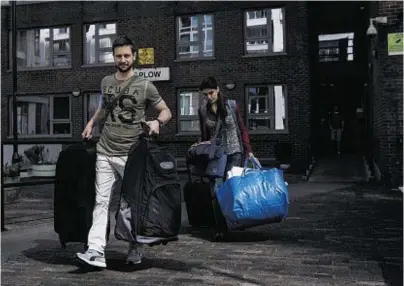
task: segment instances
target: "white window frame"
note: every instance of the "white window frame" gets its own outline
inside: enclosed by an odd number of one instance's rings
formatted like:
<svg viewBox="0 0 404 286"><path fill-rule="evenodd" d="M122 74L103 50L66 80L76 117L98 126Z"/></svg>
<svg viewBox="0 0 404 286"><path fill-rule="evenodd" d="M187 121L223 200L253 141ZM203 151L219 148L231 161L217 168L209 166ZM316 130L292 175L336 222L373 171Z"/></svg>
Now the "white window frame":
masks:
<svg viewBox="0 0 404 286"><path fill-rule="evenodd" d="M258 84L256 85L252 84L245 87L246 116L246 126L249 133L256 134L286 134L289 132L288 125L288 102L287 100L288 96L287 89L287 84ZM267 100L267 105L266 109L268 110L268 115L262 114L264 113L252 114L250 112L250 98L248 92L248 88L259 88L261 87L267 88L269 92ZM274 105L274 96L275 98L274 89L275 86L282 86L284 94L284 110L285 114L284 125L284 129L275 130L275 115L276 109ZM249 121L252 119L256 119L267 118L268 116L270 119L270 124L269 129L261 130L254 130L250 129Z"/></svg>
<svg viewBox="0 0 404 286"><path fill-rule="evenodd" d="M18 134L18 138L50 138L48 137L55 138L68 138L72 137L73 130L72 119L72 96L69 94L38 94L32 95L26 94L28 95L20 95L16 97L42 96L49 96L49 114L48 112L49 118L49 134ZM69 119L53 119L54 112L53 107L53 101L55 97L69 97ZM66 134L53 134L53 123L70 123L70 133ZM13 133L13 97L9 95L9 124L10 128L9 137L12 137Z"/></svg>
<svg viewBox="0 0 404 286"><path fill-rule="evenodd" d="M89 96L95 95L99 97L99 101L100 99L101 101L100 97L102 97L102 95L101 91L93 91L89 92L84 92L83 100L83 122L84 124L83 129L91 118L92 115L88 115L88 107L89 109L88 102ZM95 129L94 127L93 132L92 136L95 138L97 138L101 136L101 132L103 127L102 124L102 122L98 122L97 125L99 125L99 132L95 132L94 133Z"/></svg>
<svg viewBox="0 0 404 286"><path fill-rule="evenodd" d="M345 33L329 34L319 35L317 40L318 42L318 62L324 63L337 62L353 61L355 58L354 43L355 39L355 35L352 31L351 33ZM346 59L343 59L342 56L344 54L340 49L341 40L343 40L347 38L346 55L347 55Z"/></svg>
<svg viewBox="0 0 404 286"><path fill-rule="evenodd" d="M205 14L201 14L187 15L177 16L176 19L176 59L179 61L199 60L204 59L213 59L215 56L215 26L214 17L213 13L209 13ZM197 28L198 37L198 41L190 41L187 43L179 43L180 28L179 26L181 17L197 17L199 18L198 22L199 24ZM200 36L203 32L203 28L202 23L205 16L211 16L212 20L212 56L203 56L204 48L204 42ZM179 48L182 47L195 46L193 45L198 45L199 53L197 57L179 57Z"/></svg>
<svg viewBox="0 0 404 286"><path fill-rule="evenodd" d="M99 29L101 25L109 25L114 24L115 26L115 38L117 37L118 33L118 27L117 22L99 22L95 23L87 23L83 25L83 65L86 66L103 66L114 65L114 61L107 63L101 63L99 60L100 52L111 52L112 54L112 47L110 48L99 48L99 44L101 39L105 38L109 38L111 36L109 35L99 35ZM95 40L95 62L90 64L87 58L87 46L86 31L86 27L91 25L95 25L94 42Z"/></svg>
<svg viewBox="0 0 404 286"><path fill-rule="evenodd" d="M203 97L200 93L200 91L196 88L183 88L177 90L177 98L178 106L177 111L178 109L177 116L177 127L178 133L183 134L198 134L200 133L199 126L199 121L198 110L200 106L200 104L196 110L194 110L194 115L181 115L181 93L187 92L198 93L199 95L200 103L202 103L202 99ZM197 131L191 131L181 130L181 122L185 122L183 121L197 121L198 129ZM192 95L190 95L190 107L192 106L193 98L192 100Z"/></svg>
<svg viewBox="0 0 404 286"><path fill-rule="evenodd" d="M251 9L245 10L243 15L244 21L244 32L243 47L245 56L251 56L274 55L281 55L286 54L287 50L286 41L286 20L285 7L272 7L270 8L261 8ZM257 12L266 12L267 22L267 35L260 37L247 37L247 22L249 13L254 13L255 16ZM274 30L272 28L271 11L275 9L281 9L283 17L284 17L283 22L283 50L275 52L273 50L273 34L270 32ZM262 51L254 53L248 53L246 46L247 42L256 41L259 40L266 40L268 44L268 50L264 52Z"/></svg>
<svg viewBox="0 0 404 286"><path fill-rule="evenodd" d="M72 45L71 36L72 30L70 25L66 25L62 26L41 27L30 29L17 29L17 40L18 38L18 33L24 31L31 31L49 29L49 65L45 66L25 67L27 66L21 67L16 66L18 71L31 70L35 70L58 69L67 69L72 67ZM57 29L64 29L62 28L69 29L69 36L70 52L54 52L53 48L54 40L54 30ZM70 60L70 64L62 66L55 66L54 63L53 57L58 55L67 55ZM12 56L12 31L9 31L9 69L12 69L12 63L13 65ZM18 40L17 42L17 54L18 52ZM24 52L28 55L27 51Z"/></svg>

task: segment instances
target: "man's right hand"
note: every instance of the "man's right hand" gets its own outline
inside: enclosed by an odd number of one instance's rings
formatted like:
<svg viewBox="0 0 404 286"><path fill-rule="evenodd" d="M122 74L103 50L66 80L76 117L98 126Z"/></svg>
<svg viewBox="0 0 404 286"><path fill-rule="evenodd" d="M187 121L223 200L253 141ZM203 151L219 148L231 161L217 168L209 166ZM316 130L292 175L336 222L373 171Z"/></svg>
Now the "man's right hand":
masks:
<svg viewBox="0 0 404 286"><path fill-rule="evenodd" d="M90 121L86 126L83 132L82 133L82 138L85 139L90 139L92 136L93 125Z"/></svg>

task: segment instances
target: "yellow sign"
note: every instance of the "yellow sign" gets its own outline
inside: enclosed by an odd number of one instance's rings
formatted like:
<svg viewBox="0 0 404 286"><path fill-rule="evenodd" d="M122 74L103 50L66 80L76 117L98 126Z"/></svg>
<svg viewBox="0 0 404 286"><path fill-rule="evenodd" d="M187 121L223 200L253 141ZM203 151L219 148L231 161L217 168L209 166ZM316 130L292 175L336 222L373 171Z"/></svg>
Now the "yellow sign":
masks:
<svg viewBox="0 0 404 286"><path fill-rule="evenodd" d="M140 65L150 65L154 64L154 48L141 48L139 49L138 50L138 61Z"/></svg>
<svg viewBox="0 0 404 286"><path fill-rule="evenodd" d="M388 34L388 55L403 55L403 49L404 45L403 40L403 33L390 33L392 34Z"/></svg>

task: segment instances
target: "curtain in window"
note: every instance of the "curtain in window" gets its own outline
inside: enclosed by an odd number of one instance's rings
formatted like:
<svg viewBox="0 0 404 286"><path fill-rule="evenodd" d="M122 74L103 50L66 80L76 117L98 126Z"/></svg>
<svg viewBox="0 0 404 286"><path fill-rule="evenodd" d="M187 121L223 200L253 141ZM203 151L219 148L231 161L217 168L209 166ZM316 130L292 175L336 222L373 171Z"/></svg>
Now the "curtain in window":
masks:
<svg viewBox="0 0 404 286"><path fill-rule="evenodd" d="M49 134L48 126L49 120L49 108L48 104L42 104L41 113L41 121L40 130L40 134Z"/></svg>

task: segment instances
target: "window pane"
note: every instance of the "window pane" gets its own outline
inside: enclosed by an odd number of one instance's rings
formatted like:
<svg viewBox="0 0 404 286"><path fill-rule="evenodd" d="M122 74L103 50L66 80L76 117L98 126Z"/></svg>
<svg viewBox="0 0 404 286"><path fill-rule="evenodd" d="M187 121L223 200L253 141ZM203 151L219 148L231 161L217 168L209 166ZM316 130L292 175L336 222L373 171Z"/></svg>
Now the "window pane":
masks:
<svg viewBox="0 0 404 286"><path fill-rule="evenodd" d="M198 110L203 99L203 97L199 91L181 91L179 95L180 107L180 132L199 132L199 123L197 118ZM191 118L181 119L181 116L194 116L196 119Z"/></svg>
<svg viewBox="0 0 404 286"><path fill-rule="evenodd" d="M53 100L53 119L70 119L70 97L66 96L62 97L54 97Z"/></svg>
<svg viewBox="0 0 404 286"><path fill-rule="evenodd" d="M113 54L111 50L110 52L100 52L99 55L99 63L110 63L114 62Z"/></svg>
<svg viewBox="0 0 404 286"><path fill-rule="evenodd" d="M248 41L246 44L246 50L248 54L264 53L268 52L268 41L266 40L258 40L256 41Z"/></svg>
<svg viewBox="0 0 404 286"><path fill-rule="evenodd" d="M85 26L85 51L84 58L86 64L103 63L110 63L114 61L112 54L112 45L116 37L116 23L110 24L94 24ZM100 51L100 49L107 49L107 51L104 50Z"/></svg>
<svg viewBox="0 0 404 286"><path fill-rule="evenodd" d="M199 47L198 45L194 45L192 46L182 46L178 48L178 52L179 58L194 58L199 57Z"/></svg>
<svg viewBox="0 0 404 286"><path fill-rule="evenodd" d="M256 37L266 37L267 35L267 30L268 30L266 25L264 26L255 26L247 27L246 31L247 37L247 38Z"/></svg>
<svg viewBox="0 0 404 286"><path fill-rule="evenodd" d="M95 42L96 38L95 35L95 31L96 25L86 25L85 44L85 52L84 56L86 65L87 64L91 64L96 62L95 47Z"/></svg>
<svg viewBox="0 0 404 286"><path fill-rule="evenodd" d="M249 121L249 130L260 131L269 131L270 129L270 117L267 117L263 118L250 118Z"/></svg>
<svg viewBox="0 0 404 286"><path fill-rule="evenodd" d="M213 15L195 15L193 16L183 16L177 18L177 52L179 60L180 59L202 57L210 57L214 55L213 39L214 35L213 30Z"/></svg>
<svg viewBox="0 0 404 286"><path fill-rule="evenodd" d="M273 29L273 33L272 37L273 41L272 51L275 52L283 52L284 50L284 18L283 11L280 7L279 9L272 9L271 12L271 17Z"/></svg>
<svg viewBox="0 0 404 286"><path fill-rule="evenodd" d="M53 56L53 66L56 67L71 66L70 55L55 55L57 56Z"/></svg>
<svg viewBox="0 0 404 286"><path fill-rule="evenodd" d="M213 56L213 31L212 20L213 16L209 15L205 15L203 16L202 29L203 49L203 56Z"/></svg>
<svg viewBox="0 0 404 286"><path fill-rule="evenodd" d="M49 122L49 96L18 96L17 99L17 128L19 135L34 135L38 134L45 135L50 134ZM10 117L9 119L12 123L12 106L10 103Z"/></svg>
<svg viewBox="0 0 404 286"><path fill-rule="evenodd" d="M17 38L17 66L23 68L44 67L49 66L50 56L50 29L41 29L39 30L33 30L19 31Z"/></svg>
<svg viewBox="0 0 404 286"><path fill-rule="evenodd" d="M53 52L57 53L62 52L70 52L70 28L56 28L54 29L53 30Z"/></svg>
<svg viewBox="0 0 404 286"><path fill-rule="evenodd" d="M285 130L286 128L286 111L285 100L284 87L280 85L276 86L274 86L274 103L275 123L275 130Z"/></svg>
<svg viewBox="0 0 404 286"><path fill-rule="evenodd" d="M70 54L71 50L70 41L70 27L64 27L62 28L51 28L17 31L17 67L22 68L36 68L58 66L70 66ZM12 56L10 53L10 67L12 67ZM12 38L10 32L10 49L11 51ZM57 55L62 52L65 55Z"/></svg>
<svg viewBox="0 0 404 286"><path fill-rule="evenodd" d="M253 38L260 37L264 37L268 36L268 24L266 14L264 10L257 11L250 11L246 12L246 48L247 54L256 53L264 53L268 51L268 39L259 39L257 40Z"/></svg>
<svg viewBox="0 0 404 286"><path fill-rule="evenodd" d="M353 60L354 56L353 54L354 50L353 45L354 47L354 33L341 33L337 34L326 34L318 36L319 54L319 62L334 62L340 60L340 55L339 51L341 45L345 49L347 49L347 60L349 61Z"/></svg>
<svg viewBox="0 0 404 286"><path fill-rule="evenodd" d="M102 96L101 94L97 94L93 93L95 94L90 94L86 95L87 105L86 116L85 120L85 124L91 119L98 107L102 102ZM99 124L101 122L99 121L100 122L96 124L93 129L93 136L98 136L102 133L101 132L103 126Z"/></svg>
<svg viewBox="0 0 404 286"><path fill-rule="evenodd" d="M269 96L269 92L268 87L249 87L248 90L248 100L249 104L248 109L249 114L267 114L269 111L269 106L268 102Z"/></svg>
<svg viewBox="0 0 404 286"><path fill-rule="evenodd" d="M254 97L250 99L249 110L250 114L264 114L268 113L268 101L267 103L268 98L266 97Z"/></svg>
<svg viewBox="0 0 404 286"><path fill-rule="evenodd" d="M53 126L53 133L56 134L69 134L71 133L70 128L70 123L54 123Z"/></svg>
<svg viewBox="0 0 404 286"><path fill-rule="evenodd" d="M114 23L110 24L100 24L99 27L99 34L100 36L104 35L108 35L112 37L110 38L114 38L116 34L116 24ZM112 45L111 46L112 48Z"/></svg>
<svg viewBox="0 0 404 286"><path fill-rule="evenodd" d="M183 17L178 17L178 41L180 44L185 43L185 44L191 42L198 41L198 33L199 17L197 16L185 16Z"/></svg>
<svg viewBox="0 0 404 286"><path fill-rule="evenodd" d="M180 132L199 132L199 121L197 120L194 120L190 121L180 121Z"/></svg>
<svg viewBox="0 0 404 286"><path fill-rule="evenodd" d="M199 108L202 97L199 92L195 91L185 91L180 93L180 115L195 115L199 114L197 113Z"/></svg>

